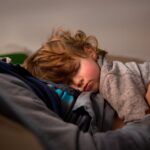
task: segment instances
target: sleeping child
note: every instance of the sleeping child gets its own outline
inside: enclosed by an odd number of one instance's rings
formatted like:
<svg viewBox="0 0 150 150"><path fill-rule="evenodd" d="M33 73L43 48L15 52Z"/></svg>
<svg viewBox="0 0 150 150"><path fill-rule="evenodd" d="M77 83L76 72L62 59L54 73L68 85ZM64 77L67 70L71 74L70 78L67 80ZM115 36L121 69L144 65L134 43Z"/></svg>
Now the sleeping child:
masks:
<svg viewBox="0 0 150 150"><path fill-rule="evenodd" d="M130 62L124 63L120 61L115 61L109 62L107 58L107 54L105 51L98 48L98 41L96 37L90 35L88 36L82 31L78 31L74 34L69 31L58 29L54 31L46 43L44 43L40 49L31 56L26 59L23 65L31 74L42 79L52 81L52 82L66 84L73 88L78 90L82 92L87 91L100 92L103 96L108 102L116 111L120 118L124 120L125 123L136 120L140 119L148 113L150 108L148 104L145 100L146 91L150 82L150 62L146 62L139 64L135 62Z"/></svg>

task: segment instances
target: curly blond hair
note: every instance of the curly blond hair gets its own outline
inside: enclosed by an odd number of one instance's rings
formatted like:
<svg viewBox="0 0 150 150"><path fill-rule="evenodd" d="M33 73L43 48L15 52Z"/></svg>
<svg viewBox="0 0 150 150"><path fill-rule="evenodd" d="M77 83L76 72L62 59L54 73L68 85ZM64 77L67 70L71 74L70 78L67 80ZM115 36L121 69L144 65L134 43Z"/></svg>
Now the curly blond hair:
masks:
<svg viewBox="0 0 150 150"><path fill-rule="evenodd" d="M73 34L70 31L58 28L59 29L54 30L51 35L47 42L44 43L39 50L25 60L23 66L25 68L33 75L41 79L49 80L58 83L70 84L72 78L78 69L79 65L76 61L75 57L88 57L90 54L84 49L88 48L92 48L92 50L96 53L97 60L99 55L106 52L98 48L98 42L95 36L87 36L84 32L80 30Z"/></svg>

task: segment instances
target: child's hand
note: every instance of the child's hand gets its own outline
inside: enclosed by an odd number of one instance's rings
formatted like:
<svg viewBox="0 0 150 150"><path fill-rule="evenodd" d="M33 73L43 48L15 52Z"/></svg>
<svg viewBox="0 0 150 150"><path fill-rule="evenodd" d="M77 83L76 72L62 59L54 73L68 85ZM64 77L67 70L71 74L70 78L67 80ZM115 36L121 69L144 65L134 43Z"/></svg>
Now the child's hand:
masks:
<svg viewBox="0 0 150 150"><path fill-rule="evenodd" d="M146 95L146 98L147 102L149 105L150 107L150 85L149 83Z"/></svg>

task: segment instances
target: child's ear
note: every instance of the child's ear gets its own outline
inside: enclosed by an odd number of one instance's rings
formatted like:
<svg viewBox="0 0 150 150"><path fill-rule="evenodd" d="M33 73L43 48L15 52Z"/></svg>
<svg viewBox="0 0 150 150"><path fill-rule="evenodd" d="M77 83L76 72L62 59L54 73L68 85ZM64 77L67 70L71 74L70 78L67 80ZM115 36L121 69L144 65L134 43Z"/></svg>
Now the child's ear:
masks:
<svg viewBox="0 0 150 150"><path fill-rule="evenodd" d="M97 60L97 56L96 52L93 48L87 47L84 48L84 49L87 54L95 60Z"/></svg>

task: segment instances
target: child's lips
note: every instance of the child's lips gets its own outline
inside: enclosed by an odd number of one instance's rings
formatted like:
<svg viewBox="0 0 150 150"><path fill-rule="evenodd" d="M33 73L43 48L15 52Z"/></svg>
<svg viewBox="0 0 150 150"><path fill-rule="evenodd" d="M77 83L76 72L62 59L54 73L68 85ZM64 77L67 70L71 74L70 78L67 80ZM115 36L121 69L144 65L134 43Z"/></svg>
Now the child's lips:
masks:
<svg viewBox="0 0 150 150"><path fill-rule="evenodd" d="M91 91L92 87L93 87L93 83L92 82L88 82L84 87L84 91Z"/></svg>

